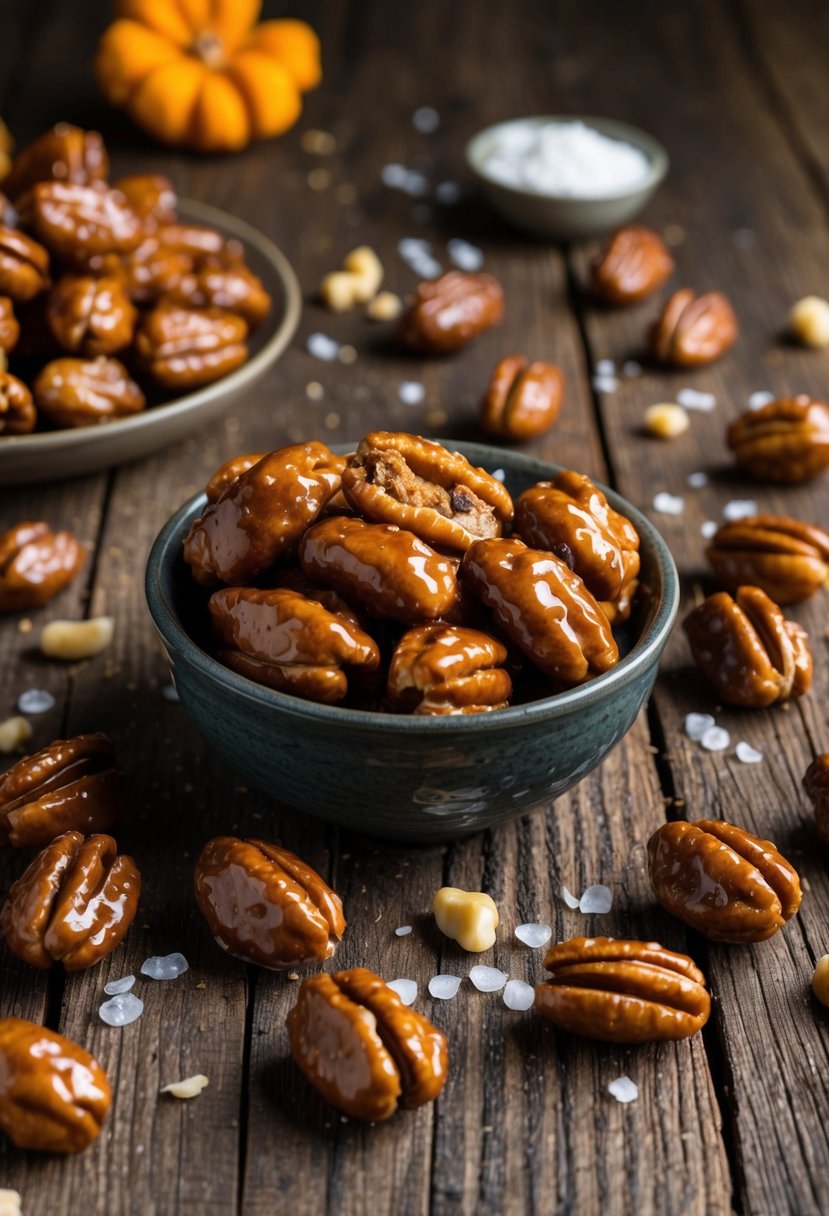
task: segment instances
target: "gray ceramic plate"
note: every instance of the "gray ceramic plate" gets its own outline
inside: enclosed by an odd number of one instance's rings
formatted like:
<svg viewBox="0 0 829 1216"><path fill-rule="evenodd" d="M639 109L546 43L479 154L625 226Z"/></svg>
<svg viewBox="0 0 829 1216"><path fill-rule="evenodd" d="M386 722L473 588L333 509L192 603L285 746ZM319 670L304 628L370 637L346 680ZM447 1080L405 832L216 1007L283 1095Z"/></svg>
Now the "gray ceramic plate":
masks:
<svg viewBox="0 0 829 1216"><path fill-rule="evenodd" d="M267 371L285 349L297 326L301 310L301 292L292 268L283 254L268 238L247 223L217 208L190 200L179 203L179 215L183 221L213 226L243 244L249 267L260 277L274 304L266 321L253 333L250 343L251 357L243 366L217 382L166 403L155 405L138 415L98 426L0 438L0 486L79 476L133 460L174 443L217 416Z"/></svg>

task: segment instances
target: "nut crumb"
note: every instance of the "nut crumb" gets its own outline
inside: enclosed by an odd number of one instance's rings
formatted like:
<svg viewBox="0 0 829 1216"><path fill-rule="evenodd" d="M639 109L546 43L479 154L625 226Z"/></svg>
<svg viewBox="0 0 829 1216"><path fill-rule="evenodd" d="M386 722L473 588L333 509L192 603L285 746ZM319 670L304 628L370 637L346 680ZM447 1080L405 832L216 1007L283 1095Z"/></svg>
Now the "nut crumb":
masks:
<svg viewBox="0 0 829 1216"><path fill-rule="evenodd" d="M657 438L666 439L674 438L688 430L689 424L689 418L687 412L681 405L674 403L658 403L646 408L644 416L644 422L647 432Z"/></svg>
<svg viewBox="0 0 829 1216"><path fill-rule="evenodd" d="M114 619L110 617L99 617L81 621L55 620L46 625L41 635L40 646L41 651L46 657L72 661L93 657L108 647L112 641L114 630Z"/></svg>
<svg viewBox="0 0 829 1216"><path fill-rule="evenodd" d="M199 1073L183 1080L169 1084L160 1090L160 1094L169 1094L179 1099L191 1099L199 1095L209 1083L207 1076Z"/></svg>
<svg viewBox="0 0 829 1216"><path fill-rule="evenodd" d="M789 315L789 328L793 337L803 345L815 348L824 348L829 346L829 301L817 296L808 296L795 303Z"/></svg>
<svg viewBox="0 0 829 1216"><path fill-rule="evenodd" d="M812 979L812 989L816 998L822 1004L829 1007L829 953L818 960Z"/></svg>
<svg viewBox="0 0 829 1216"><path fill-rule="evenodd" d="M206 990L207 986L206 982L202 980L198 982L195 986L197 990Z"/></svg>
<svg viewBox="0 0 829 1216"><path fill-rule="evenodd" d="M286 978L290 981L298 981L300 977L298 972L294 971L289 971Z"/></svg>
<svg viewBox="0 0 829 1216"><path fill-rule="evenodd" d="M32 727L27 718L17 715L0 722L0 753L8 755L18 751L22 751L32 736Z"/></svg>
<svg viewBox="0 0 829 1216"><path fill-rule="evenodd" d="M401 299L396 293L389 291L382 291L377 294L367 307L366 314L369 319L380 322L396 320L401 314L403 310L403 303Z"/></svg>
<svg viewBox="0 0 829 1216"><path fill-rule="evenodd" d="M324 130L311 128L303 132L300 142L303 151L310 154L325 156L331 155L336 151L337 145L335 136L330 132Z"/></svg>
<svg viewBox="0 0 829 1216"><path fill-rule="evenodd" d="M318 192L326 190L330 186L331 180L331 174L327 169L321 168L315 168L309 172L307 179L307 183L310 189Z"/></svg>
<svg viewBox="0 0 829 1216"><path fill-rule="evenodd" d="M33 626L31 619L23 617L18 622L18 631L23 634L28 634L32 632Z"/></svg>

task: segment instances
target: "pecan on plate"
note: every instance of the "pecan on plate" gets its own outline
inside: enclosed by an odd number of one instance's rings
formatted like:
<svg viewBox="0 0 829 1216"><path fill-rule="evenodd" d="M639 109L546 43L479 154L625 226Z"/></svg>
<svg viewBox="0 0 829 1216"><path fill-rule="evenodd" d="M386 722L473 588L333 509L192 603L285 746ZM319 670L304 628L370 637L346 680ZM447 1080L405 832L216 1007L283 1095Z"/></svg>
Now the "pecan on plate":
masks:
<svg viewBox="0 0 829 1216"><path fill-rule="evenodd" d="M649 296L673 273L674 263L661 237L651 229L640 225L630 225L617 230L612 236L608 244L591 268L593 295L607 304L622 305L640 302Z"/></svg>
<svg viewBox="0 0 829 1216"><path fill-rule="evenodd" d="M362 967L346 971L319 974L302 981L296 1004L287 1017L293 1059L311 1083L327 1101L349 1115L372 1123L392 1116L398 1108L412 1109L434 1100L445 1084L448 1066L446 1037L422 1015L403 1005L398 996L379 976Z"/></svg>
<svg viewBox="0 0 829 1216"><path fill-rule="evenodd" d="M101 356L95 359L61 358L48 363L40 372L33 385L34 400L40 413L57 428L82 427L104 423L140 412L145 408L146 400L141 390L118 360Z"/></svg>
<svg viewBox="0 0 829 1216"><path fill-rule="evenodd" d="M504 357L496 366L481 405L480 418L482 429L490 436L512 442L523 442L542 435L555 424L561 411L564 391L564 373L555 365L539 361L529 362L523 354Z"/></svg>
<svg viewBox="0 0 829 1216"><path fill-rule="evenodd" d="M745 707L762 707L796 698L808 692L811 685L813 664L806 633L797 623L785 619L779 607L759 587L743 586L737 589L734 599L725 591L709 596L685 617L683 624L693 655L703 674L725 701Z"/></svg>
<svg viewBox="0 0 829 1216"><path fill-rule="evenodd" d="M37 413L30 390L20 379L6 371L0 371L0 435L28 434L34 430L37 420Z"/></svg>
<svg viewBox="0 0 829 1216"><path fill-rule="evenodd" d="M205 487L205 493L209 504L215 503L227 487L266 456L268 452L260 452L253 454L241 454L233 457L222 465L212 474Z"/></svg>
<svg viewBox="0 0 829 1216"><path fill-rule="evenodd" d="M85 559L85 552L73 534L65 531L54 533L46 522L26 522L17 525L0 536L0 612L14 612L39 607L47 603L70 583L79 571Z"/></svg>
<svg viewBox="0 0 829 1216"><path fill-rule="evenodd" d="M370 616L394 619L408 625L434 620L444 616L456 606L458 599L456 561L441 556L413 533L393 525L368 523L361 519L333 515L317 523L303 535L297 552L303 571L313 581L336 590L348 601L364 608Z"/></svg>
<svg viewBox="0 0 829 1216"><path fill-rule="evenodd" d="M248 356L248 325L242 317L216 308L198 310L161 302L148 313L136 334L135 349L140 366L160 387L177 392L188 391L208 384L226 375L244 363Z"/></svg>
<svg viewBox="0 0 829 1216"><path fill-rule="evenodd" d="M690 289L682 289L675 292L666 303L662 313L650 331L650 346L652 357L659 362L679 367L688 367L711 363L721 357L735 342L739 332L737 321L728 299L721 292L708 292L698 296Z"/></svg>
<svg viewBox="0 0 829 1216"><path fill-rule="evenodd" d="M284 588L261 590L253 588L232 587L218 590L210 597L209 608L213 632L221 647L217 656L224 665L255 682L314 701L332 703L342 700L353 683L366 683L379 667L380 653L373 639L345 617L328 611L321 603Z"/></svg>
<svg viewBox="0 0 829 1216"><path fill-rule="evenodd" d="M60 279L49 295L46 305L47 323L58 345L66 352L92 358L115 353L131 344L137 313L121 280L117 278L69 275Z"/></svg>
<svg viewBox="0 0 829 1216"><path fill-rule="evenodd" d="M487 329L500 323L504 312L503 290L497 280L488 274L469 273L453 270L434 280L423 281L417 287L413 302L399 322L398 339L405 347L422 353L439 355L451 353L458 350Z"/></svg>
<svg viewBox="0 0 829 1216"><path fill-rule="evenodd" d="M817 525L808 525L788 517L757 515L723 524L714 535L705 554L719 582L730 591L745 583L758 586L778 604L796 603L808 598L829 581L829 534Z"/></svg>
<svg viewBox="0 0 829 1216"><path fill-rule="evenodd" d="M99 182L88 185L67 184L53 181L37 184L33 190L27 216L29 226L50 252L77 264L94 255L112 253L125 253L138 247L143 235L141 220L129 206L124 195Z"/></svg>
<svg viewBox="0 0 829 1216"><path fill-rule="evenodd" d="M562 560L551 553L529 548L517 538L478 541L467 550L460 567L461 578L471 592L489 608L500 628L551 680L561 687L571 687L610 669L618 662L619 653L607 616L578 575Z"/></svg>
<svg viewBox="0 0 829 1216"><path fill-rule="evenodd" d="M737 464L758 480L782 484L799 484L815 478L829 467L829 406L804 394L795 397L776 400L754 411L747 411L728 427L726 439Z"/></svg>
<svg viewBox="0 0 829 1216"><path fill-rule="evenodd" d="M61 121L18 152L8 177L3 181L3 190L14 200L41 182L56 181L77 185L87 185L95 181L105 181L108 174L108 155L99 132L84 130Z"/></svg>
<svg viewBox="0 0 829 1216"><path fill-rule="evenodd" d="M450 451L438 443L407 433L373 432L365 436L343 473L342 487L348 502L369 520L397 525L410 531L432 545L462 551L477 539L501 535L513 512L512 499L502 483L482 469L473 467L460 453Z"/></svg>
<svg viewBox="0 0 829 1216"><path fill-rule="evenodd" d="M423 715L453 715L485 712L506 707L512 690L510 675L503 669L508 650L499 642L478 630L439 623L417 627L406 632L394 650L388 676L387 692L392 705L400 711Z"/></svg>
<svg viewBox="0 0 829 1216"><path fill-rule="evenodd" d="M758 942L773 936L798 910L801 900L801 885L796 871L770 841L757 838L743 829L723 821L704 819L692 822L676 821L663 824L648 841L648 869L655 896L665 909L711 940L732 943Z"/></svg>
<svg viewBox="0 0 829 1216"><path fill-rule="evenodd" d="M810 763L803 777L803 786L813 805L818 836L829 844L829 753L824 753L819 755Z"/></svg>
<svg viewBox="0 0 829 1216"><path fill-rule="evenodd" d="M22 758L0 775L0 845L19 847L42 847L64 832L73 830L84 833L105 832L115 824L123 799L123 783L116 769L112 744L104 734L96 733L53 742L36 753Z"/></svg>
<svg viewBox="0 0 829 1216"><path fill-rule="evenodd" d="M332 454L323 443L314 441L292 445L271 452L227 484L219 496L192 525L184 542L183 553L195 580L203 585L245 583L256 578L296 544L302 534L340 488L345 459Z"/></svg>
<svg viewBox="0 0 829 1216"><path fill-rule="evenodd" d="M47 289L50 283L49 270L49 256L47 250L35 240L16 229L0 226L0 293L18 302L25 302Z"/></svg>
<svg viewBox="0 0 829 1216"><path fill-rule="evenodd" d="M316 871L294 853L277 844L222 835L207 842L196 863L194 878L195 899L218 945L232 956L274 970L313 966L332 956L346 926L340 899Z"/></svg>
<svg viewBox="0 0 829 1216"><path fill-rule="evenodd" d="M220 308L242 317L252 330L261 323L269 313L272 302L260 279L241 261L226 262L223 258L208 258L201 261L193 272L182 276L178 281L169 287L164 296L165 301L185 307L202 309L208 307Z"/></svg>
<svg viewBox="0 0 829 1216"><path fill-rule="evenodd" d="M540 482L523 492L516 501L514 528L523 540L537 549L546 549L559 557L580 576L595 599L600 602L611 622L626 620L629 616L640 566L638 533L630 521L610 507L605 496L586 475L567 470L559 474L550 482Z"/></svg>
<svg viewBox="0 0 829 1216"><path fill-rule="evenodd" d="M20 1018L0 1018L0 1127L18 1148L52 1152L80 1152L96 1139L111 1104L111 1089L105 1073L96 1059L82 1047L62 1035Z"/></svg>
<svg viewBox="0 0 829 1216"><path fill-rule="evenodd" d="M41 852L13 885L0 915L0 927L11 952L34 967L47 968L58 961L68 970L86 969L117 949L135 918L141 886L140 874L131 856L117 854L116 840L106 834L92 835L85 839L81 832L69 831L56 838Z"/></svg>
<svg viewBox="0 0 829 1216"><path fill-rule="evenodd" d="M654 942L579 937L551 947L544 960L544 966L552 974L536 988L535 1008L555 1025L571 1033L598 1040L631 1044L688 1038L702 1028L710 1015L710 998L705 987L705 978L690 957L671 951Z"/></svg>
<svg viewBox="0 0 829 1216"><path fill-rule="evenodd" d="M176 219L177 197L172 182L162 174L140 173L126 176L113 181L112 186L123 194L128 204L141 221L145 233L154 232L159 226L175 223Z"/></svg>
<svg viewBox="0 0 829 1216"><path fill-rule="evenodd" d="M6 296L0 296L0 352L10 353L14 349L20 335L20 327L15 314L12 300Z"/></svg>

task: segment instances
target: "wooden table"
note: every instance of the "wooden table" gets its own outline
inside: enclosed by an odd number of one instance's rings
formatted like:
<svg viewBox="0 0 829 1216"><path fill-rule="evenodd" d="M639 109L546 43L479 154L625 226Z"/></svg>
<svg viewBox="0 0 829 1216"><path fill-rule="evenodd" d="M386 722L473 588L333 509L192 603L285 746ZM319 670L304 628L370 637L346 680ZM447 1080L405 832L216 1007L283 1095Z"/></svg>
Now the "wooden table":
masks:
<svg viewBox="0 0 829 1216"><path fill-rule="evenodd" d="M814 692L789 708L747 713L716 707L676 629L649 710L599 769L548 810L449 848L392 851L299 817L246 787L204 746L181 707L162 697L169 678L143 602L142 575L149 544L166 517L229 455L308 437L350 441L376 426L454 437L476 436L476 407L493 361L517 349L561 364L568 380L561 424L532 450L606 480L652 516L674 551L688 594L707 584L700 527L733 498L755 498L765 510L827 522L827 482L781 492L746 482L730 467L723 431L754 391L827 393L829 355L789 347L781 336L790 303L811 291L826 295L829 272L829 8L817 3L529 3L293 4L322 34L326 77L296 131L235 158L191 159L152 146L98 102L88 66L106 7L92 0L47 4L5 0L0 37L0 111L23 142L61 117L103 129L118 173L153 168L171 174L181 194L230 208L272 236L292 260L308 298L297 340L263 385L238 401L230 416L156 458L78 481L11 489L0 496L0 529L29 517L72 528L94 551L82 578L24 632L13 617L0 627L1 717L30 686L52 690L57 706L34 721L34 744L99 728L113 736L133 794L118 840L138 859L146 884L138 921L118 953L87 974L35 973L0 953L0 1012L42 1021L90 1047L107 1069L116 1095L104 1135L82 1156L60 1161L0 1147L0 1183L21 1191L27 1216L316 1213L615 1214L619 1212L804 1216L829 1211L829 1015L808 993L814 960L829 949L829 853L818 845L799 781L812 755L829 747L826 593L792 610L811 635L817 665ZM627 311L597 311L581 291L591 250L533 243L501 227L473 197L446 207L383 186L382 166L397 161L466 186L461 149L474 130L508 115L578 111L622 117L650 129L669 147L673 169L646 217L672 244L679 283L726 290L741 320L741 341L721 363L692 375L643 370L606 393L590 387L598 359L638 360L656 301ZM452 1074L438 1103L376 1127L360 1126L324 1106L289 1062L284 1019L297 990L288 979L230 961L213 944L190 896L191 863L205 838L225 831L279 838L324 871L343 897L351 925L336 960L419 981L418 1006L449 1034ZM653 939L691 953L710 979L715 1011L703 1034L682 1044L626 1050L576 1040L465 986L453 1002L431 1001L424 987L436 971L465 971L470 959L432 933L426 912L441 883L492 892L502 912L502 933L489 961L530 982L541 978L540 955L517 944L512 930L520 921L550 921L557 940L584 933ZM799 917L759 947L717 947L687 933L654 904L645 872L645 841L666 816L722 815L775 840L800 868L806 892ZM424 362L392 355L360 312L334 317L313 301L318 281L354 244L371 243L384 258L388 286L404 294L415 283L396 251L404 236L428 237L445 263L445 238L460 235L481 245L508 298L506 323L453 360ZM125 1030L108 1029L96 1017L106 979L137 970L147 955L177 950L189 958L190 972L174 983L141 982L144 1016ZM70 668L40 660L33 644L46 619L104 613L116 617L115 643L103 657ZM716 394L716 409L694 413L689 433L668 445L642 437L642 410L688 386ZM764 753L757 766L703 751L683 733L685 713L712 710L721 723ZM576 891L601 880L614 889L612 912L587 919L561 902L562 883ZM304 343L317 330L357 350L352 365L315 361ZM191 1104L158 1097L159 1086L198 1071L209 1075L209 1089ZM332 131L338 148L325 159L301 150L305 128ZM622 1107L606 1092L609 1081L627 1073L639 1084L639 1100ZM686 499L682 516L655 515L652 498L663 488ZM418 134L410 116L422 104L438 109L440 129ZM9 886L24 859L8 851L0 860L0 891ZM421 406L402 403L398 386L416 378L427 390ZM702 489L686 483L696 470L709 474Z"/></svg>

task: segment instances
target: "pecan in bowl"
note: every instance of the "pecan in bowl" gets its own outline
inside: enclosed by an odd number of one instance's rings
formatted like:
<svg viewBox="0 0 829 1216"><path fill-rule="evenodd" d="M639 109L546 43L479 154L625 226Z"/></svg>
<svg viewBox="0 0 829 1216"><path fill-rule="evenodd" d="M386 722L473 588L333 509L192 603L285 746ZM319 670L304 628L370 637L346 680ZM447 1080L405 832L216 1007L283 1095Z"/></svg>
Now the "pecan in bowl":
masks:
<svg viewBox="0 0 829 1216"><path fill-rule="evenodd" d="M591 285L594 296L602 302L614 305L638 303L653 293L673 273L674 263L663 240L656 232L642 225L630 225L616 231L591 268Z"/></svg>
<svg viewBox="0 0 829 1216"><path fill-rule="evenodd" d="M829 534L817 525L808 525L786 516L757 515L725 523L719 527L706 551L706 556L717 578L727 590L735 590L744 583L759 587L775 602L782 605L800 602L808 598L829 581Z"/></svg>
<svg viewBox="0 0 829 1216"><path fill-rule="evenodd" d="M726 440L737 464L758 480L787 485L800 484L816 478L829 467L829 406L803 393L795 397L776 400L759 409L746 411L727 429Z"/></svg>
<svg viewBox="0 0 829 1216"><path fill-rule="evenodd" d="M85 552L73 534L68 532L53 532L47 523L26 521L15 526L0 536L0 612L14 612L39 607L50 601L75 578L85 559Z"/></svg>
<svg viewBox="0 0 829 1216"><path fill-rule="evenodd" d="M796 623L785 619L779 607L759 587L743 586L738 588L734 598L724 591L709 596L685 617L683 624L693 655L703 674L724 700L734 705L759 708L796 698L808 692L811 686L813 665L806 632Z"/></svg>
<svg viewBox="0 0 829 1216"><path fill-rule="evenodd" d="M703 819L692 822L677 821L663 824L648 841L648 866L651 883L658 902L668 911L711 940L732 943L760 942L772 936L797 912L801 901L801 885L796 871L770 841L757 838L745 830L724 821Z"/></svg>
<svg viewBox="0 0 829 1216"><path fill-rule="evenodd" d="M19 230L0 226L0 294L22 303L30 300L47 289L50 283L50 268L48 252L43 246Z"/></svg>
<svg viewBox="0 0 829 1216"><path fill-rule="evenodd" d="M106 179L109 168L107 152L99 132L84 130L65 122L60 122L37 138L18 152L9 175L4 179L3 188L10 198L17 199L40 182L57 181L77 185L86 185Z"/></svg>
<svg viewBox="0 0 829 1216"><path fill-rule="evenodd" d="M817 833L822 840L829 844L829 753L824 753L819 755L810 763L803 777L803 785L806 792L812 801L814 809Z"/></svg>
<svg viewBox="0 0 829 1216"><path fill-rule="evenodd" d="M259 278L239 260L229 262L222 258L210 257L203 260L192 273L183 276L165 292L164 300L184 307L202 309L210 307L222 309L242 317L251 329L262 323L270 311L271 299Z"/></svg>
<svg viewBox="0 0 829 1216"><path fill-rule="evenodd" d="M523 442L542 435L554 425L560 415L564 392L564 373L555 365L540 361L529 362L523 354L504 357L496 366L481 405L480 422L483 430L491 436L513 442Z"/></svg>
<svg viewBox="0 0 829 1216"><path fill-rule="evenodd" d="M399 1108L412 1109L434 1100L445 1084L448 1069L446 1036L419 1013L403 1005L398 996L380 977L363 967L331 974L325 973L303 980L296 1004L287 1017L293 1059L314 1087L333 1105L354 1118L374 1122L391 1117Z"/></svg>
<svg viewBox="0 0 829 1216"><path fill-rule="evenodd" d="M248 326L242 317L217 308L195 309L161 302L146 315L136 335L135 350L140 368L156 383L163 388L178 392L185 392L209 384L231 372L247 360L249 351L247 346Z"/></svg>
<svg viewBox="0 0 829 1216"><path fill-rule="evenodd" d="M209 504L215 503L229 485L267 456L269 452L260 452L253 454L240 454L223 463L211 476L205 486L205 494Z"/></svg>
<svg viewBox="0 0 829 1216"><path fill-rule="evenodd" d="M680 289L669 298L662 313L650 331L650 348L653 358L658 362L678 367L689 367L707 364L719 359L736 341L739 331L737 320L728 299L721 292L708 292L698 296L692 289Z"/></svg>
<svg viewBox="0 0 829 1216"><path fill-rule="evenodd" d="M100 181L86 185L52 181L38 183L33 189L24 216L27 225L51 253L76 265L94 255L112 253L127 253L139 245L143 236L141 220L132 210L123 194Z"/></svg>
<svg viewBox="0 0 829 1216"><path fill-rule="evenodd" d="M341 900L316 871L290 850L261 840L221 836L207 841L197 861L194 874L195 899L218 945L234 957L273 970L313 966L332 956L346 926Z"/></svg>
<svg viewBox="0 0 829 1216"><path fill-rule="evenodd" d="M6 296L0 296L0 352L10 353L17 343L20 335L20 326L15 314L12 300Z"/></svg>
<svg viewBox="0 0 829 1216"><path fill-rule="evenodd" d="M142 222L144 233L155 232L162 225L175 224L177 216L177 196L171 180L162 174L148 173L137 173L120 178L112 182L113 188L121 192L132 210Z"/></svg>
<svg viewBox="0 0 829 1216"><path fill-rule="evenodd" d="M455 269L434 280L423 281L417 287L413 302L401 319L398 330L398 339L407 348L425 354L443 355L457 351L481 333L501 322L504 311L504 298L501 286L491 275L482 273L465 273Z"/></svg>
<svg viewBox="0 0 829 1216"><path fill-rule="evenodd" d="M30 390L21 380L9 372L0 370L0 435L28 434L34 430L37 420L37 412Z"/></svg>
<svg viewBox="0 0 829 1216"><path fill-rule="evenodd" d="M508 652L500 642L477 630L439 623L417 627L405 633L394 650L388 674L387 692L392 705L400 711L423 715L444 715L479 713L505 707L511 695L513 681L503 668Z"/></svg>
<svg viewBox="0 0 829 1216"><path fill-rule="evenodd" d="M688 1038L702 1029L710 1014L710 999L703 976L690 957L669 950L654 942L579 937L553 946L544 958L544 967L552 974L536 988L535 1008L556 1026L571 1033L603 1041L631 1044Z"/></svg>
<svg viewBox="0 0 829 1216"><path fill-rule="evenodd" d="M33 393L37 409L50 422L58 428L83 427L105 423L141 412L146 406L145 396L120 361L101 356L95 359L61 358L48 363L39 373L33 385Z"/></svg>
<svg viewBox="0 0 829 1216"><path fill-rule="evenodd" d="M121 280L114 278L69 275L62 277L52 290L46 303L46 320L51 332L61 349L71 354L78 354L90 358L117 353L131 343L137 317L137 313Z"/></svg>

